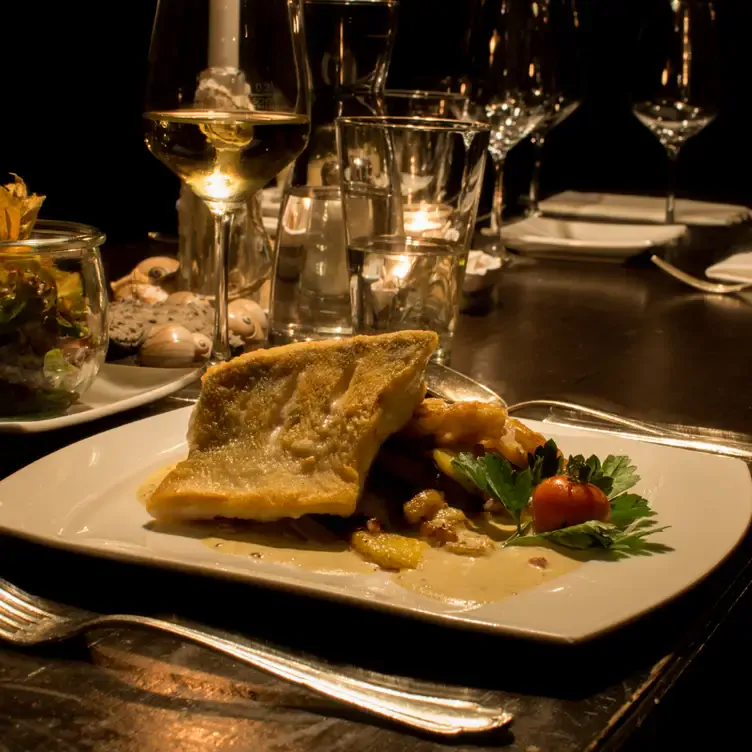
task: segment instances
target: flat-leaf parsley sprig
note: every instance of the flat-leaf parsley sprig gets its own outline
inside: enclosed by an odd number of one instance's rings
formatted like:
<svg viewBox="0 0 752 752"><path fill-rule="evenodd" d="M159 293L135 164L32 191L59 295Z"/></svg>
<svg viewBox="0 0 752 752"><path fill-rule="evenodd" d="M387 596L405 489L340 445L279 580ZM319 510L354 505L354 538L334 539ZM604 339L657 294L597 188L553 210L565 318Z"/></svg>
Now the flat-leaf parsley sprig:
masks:
<svg viewBox="0 0 752 752"><path fill-rule="evenodd" d="M452 462L453 469L485 494L501 502L515 521L518 530L504 544L523 546L550 543L564 548L581 550L594 549L607 550L621 556L665 551L667 547L647 542L646 538L668 528L656 526L648 500L636 493L626 493L641 480L628 456L608 455L602 463L596 455L586 458L582 455L571 456L565 462L555 442L551 439L528 455L528 468L517 471L509 461L492 452L479 457L467 452L459 454ZM521 525L521 514L530 502L534 488L544 480L565 473L576 483L590 483L600 489L608 498L610 506L610 518L606 521L593 520L541 533L530 533L530 523Z"/></svg>

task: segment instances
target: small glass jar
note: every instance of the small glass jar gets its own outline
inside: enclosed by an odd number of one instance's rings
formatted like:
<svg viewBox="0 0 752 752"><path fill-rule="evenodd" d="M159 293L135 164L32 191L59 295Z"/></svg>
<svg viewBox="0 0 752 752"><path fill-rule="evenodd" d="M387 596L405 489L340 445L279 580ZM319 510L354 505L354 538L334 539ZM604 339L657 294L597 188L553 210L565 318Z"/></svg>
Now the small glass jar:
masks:
<svg viewBox="0 0 752 752"><path fill-rule="evenodd" d="M79 398L92 384L105 358L108 341L106 322L106 295L100 250L106 236L95 228L76 223L39 220L27 240L0 241L0 417L62 412Z"/></svg>

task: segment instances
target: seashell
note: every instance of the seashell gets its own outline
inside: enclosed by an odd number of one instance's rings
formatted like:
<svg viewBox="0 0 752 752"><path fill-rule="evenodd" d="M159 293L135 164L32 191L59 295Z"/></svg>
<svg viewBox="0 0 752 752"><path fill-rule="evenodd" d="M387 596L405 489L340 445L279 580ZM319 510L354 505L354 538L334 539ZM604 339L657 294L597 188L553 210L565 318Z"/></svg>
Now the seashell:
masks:
<svg viewBox="0 0 752 752"><path fill-rule="evenodd" d="M143 260L133 269L131 276L136 283L140 283L161 285L166 279L175 275L179 269L179 262L173 257L151 257Z"/></svg>
<svg viewBox="0 0 752 752"><path fill-rule="evenodd" d="M167 283L171 283L179 268L179 263L176 259L168 257L151 257L140 262L130 273L111 283L111 287L117 299L122 299L136 296L132 294L131 289L140 286L152 286L163 287Z"/></svg>
<svg viewBox="0 0 752 752"><path fill-rule="evenodd" d="M137 299L149 303L161 303L166 301L169 294L158 286L148 284L132 283L129 277L127 282L123 284L115 283L112 285L116 300L132 299Z"/></svg>
<svg viewBox="0 0 752 752"><path fill-rule="evenodd" d="M191 303L202 304L208 304L206 299L190 291L178 291L172 293L168 296L167 301L172 304L179 304L179 305Z"/></svg>
<svg viewBox="0 0 752 752"><path fill-rule="evenodd" d="M133 286L134 296L138 299L150 304L161 303L166 301L168 297L168 293L158 286L145 284L137 284Z"/></svg>
<svg viewBox="0 0 752 752"><path fill-rule="evenodd" d="M228 322L230 331L240 337L247 342L254 341L263 341L267 326L267 316L258 303L247 299L238 299L230 303L228 307Z"/></svg>
<svg viewBox="0 0 752 752"><path fill-rule="evenodd" d="M201 332L194 332L192 336L195 344L195 358L208 359L212 351L212 340Z"/></svg>
<svg viewBox="0 0 752 752"><path fill-rule="evenodd" d="M196 359L196 343L193 335L186 327L170 324L155 325L148 331L140 349L140 360L143 365L157 367L186 367L192 365Z"/></svg>

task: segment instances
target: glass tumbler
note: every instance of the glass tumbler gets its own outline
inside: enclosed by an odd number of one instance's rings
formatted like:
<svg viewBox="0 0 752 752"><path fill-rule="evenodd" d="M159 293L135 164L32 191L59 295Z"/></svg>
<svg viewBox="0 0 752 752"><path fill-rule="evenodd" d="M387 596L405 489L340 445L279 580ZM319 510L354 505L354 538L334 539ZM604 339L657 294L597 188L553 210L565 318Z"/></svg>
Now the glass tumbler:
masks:
<svg viewBox="0 0 752 752"><path fill-rule="evenodd" d="M475 222L489 138L489 126L479 123L435 118L376 117L338 118L337 130L353 324L354 333L376 333L407 329L429 329L440 335L434 358L440 362L448 361L458 313L466 261Z"/></svg>

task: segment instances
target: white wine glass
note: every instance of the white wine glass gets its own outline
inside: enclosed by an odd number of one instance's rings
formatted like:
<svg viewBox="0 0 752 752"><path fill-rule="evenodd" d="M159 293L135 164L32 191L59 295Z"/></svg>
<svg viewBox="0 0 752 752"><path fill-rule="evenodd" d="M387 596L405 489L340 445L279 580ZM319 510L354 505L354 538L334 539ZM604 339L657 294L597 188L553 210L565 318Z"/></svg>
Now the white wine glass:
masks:
<svg viewBox="0 0 752 752"><path fill-rule="evenodd" d="M306 145L310 126L310 83L305 46L301 0L160 0L157 6L149 55L149 71L144 115L146 144L151 152L171 170L204 201L212 214L214 225L214 256L213 260L215 321L212 362L220 362L231 358L227 316L228 251L234 220L250 196L262 188L296 157Z"/></svg>
<svg viewBox="0 0 752 752"><path fill-rule="evenodd" d="M717 3L710 0L657 0L649 5L650 15L643 19L635 68L636 73L633 94L633 113L655 135L666 150L669 162L669 172L665 220L667 224L675 224L676 166L680 150L685 143L708 125L716 116L719 93L719 61Z"/></svg>

